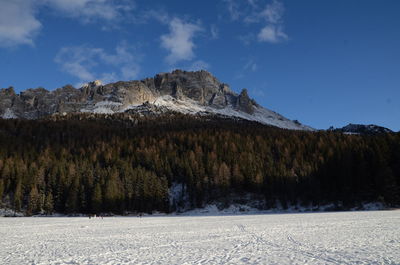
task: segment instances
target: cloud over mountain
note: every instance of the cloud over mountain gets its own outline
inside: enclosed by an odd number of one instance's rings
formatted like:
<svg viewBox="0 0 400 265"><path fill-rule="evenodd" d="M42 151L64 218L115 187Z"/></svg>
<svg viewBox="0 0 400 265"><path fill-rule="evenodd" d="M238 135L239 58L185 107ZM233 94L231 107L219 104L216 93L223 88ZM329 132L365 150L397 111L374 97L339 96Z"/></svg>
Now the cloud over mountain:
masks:
<svg viewBox="0 0 400 265"><path fill-rule="evenodd" d="M117 46L114 53L110 53L101 48L95 48L83 45L81 46L62 47L55 58L55 62L61 66L62 70L79 79L80 82L85 82L92 81L96 79L100 79L104 83L114 82L120 80L127 80L136 78L140 68L137 62L140 60L140 56L134 53L133 48L124 43ZM107 66L108 72L99 71L99 66Z"/></svg>
<svg viewBox="0 0 400 265"><path fill-rule="evenodd" d="M42 27L41 23L36 17L36 10L35 6L32 1L28 0L1 0L0 17L0 47L12 47L16 45L24 44L33 45L33 40Z"/></svg>
<svg viewBox="0 0 400 265"><path fill-rule="evenodd" d="M178 18L173 18L169 24L169 33L161 36L161 46L169 52L168 56L166 57L166 61L170 64L174 64L180 61L186 61L191 60L195 57L194 48L195 48L194 39L197 33L204 30L200 25L184 21Z"/></svg>
<svg viewBox="0 0 400 265"><path fill-rule="evenodd" d="M86 23L98 20L104 20L109 22L119 20L127 12L133 10L134 6L133 1L95 0L0 0L0 47L12 47L20 45L33 45L35 38L43 27L42 23L39 18L39 15L42 10L51 10L54 15L59 16L63 16L79 20Z"/></svg>

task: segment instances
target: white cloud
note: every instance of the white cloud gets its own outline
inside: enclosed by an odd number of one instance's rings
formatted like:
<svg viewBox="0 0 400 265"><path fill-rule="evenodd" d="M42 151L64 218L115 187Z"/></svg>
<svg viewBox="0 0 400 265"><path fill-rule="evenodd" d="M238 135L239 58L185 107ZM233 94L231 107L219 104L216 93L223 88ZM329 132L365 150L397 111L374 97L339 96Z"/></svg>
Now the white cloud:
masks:
<svg viewBox="0 0 400 265"><path fill-rule="evenodd" d="M267 4L266 8L260 13L260 17L264 18L268 23L272 23L275 24L280 23L284 12L284 7L282 3L276 0L273 0L273 2L269 4Z"/></svg>
<svg viewBox="0 0 400 265"><path fill-rule="evenodd" d="M284 7L282 3L276 0L273 0L273 2L267 5L263 11L259 13L259 17L265 20L267 24L264 26L258 34L258 40L262 42L277 43L287 40L288 38L287 34L283 30L283 21L282 17L284 12Z"/></svg>
<svg viewBox="0 0 400 265"><path fill-rule="evenodd" d="M244 65L238 70L234 76L234 79L241 79L245 77L251 72L256 72L258 68L258 66L254 59L252 58L248 58L244 60Z"/></svg>
<svg viewBox="0 0 400 265"><path fill-rule="evenodd" d="M210 29L211 37L213 39L218 39L219 35L219 30L217 26L213 24Z"/></svg>
<svg viewBox="0 0 400 265"><path fill-rule="evenodd" d="M256 71L258 67L257 65L253 59L249 59L246 63L243 68L243 70L248 71L254 72Z"/></svg>
<svg viewBox="0 0 400 265"><path fill-rule="evenodd" d="M236 1L238 0L225 0L223 1L227 4L227 8L231 18L231 20L238 20L242 14L240 10L240 7L238 2Z"/></svg>
<svg viewBox="0 0 400 265"><path fill-rule="evenodd" d="M60 50L55 58L55 62L61 65L62 70L79 79L80 82L87 82L99 79L106 83L122 80L135 79L140 69L138 62L140 60L139 56L135 56L130 47L129 47L124 43L117 46L114 53L108 53L101 48L94 48L86 46L79 46L65 47ZM111 71L105 72L100 70L102 68L111 69Z"/></svg>
<svg viewBox="0 0 400 265"><path fill-rule="evenodd" d="M270 24L271 25L267 25L263 28L261 30L258 35L258 40L262 42L277 43L288 39L288 38L287 34L283 32L282 28L280 25L276 25Z"/></svg>
<svg viewBox="0 0 400 265"><path fill-rule="evenodd" d="M134 7L133 1L125 0L0 0L0 47L10 47L24 44L33 45L35 37L43 26L37 17L42 9L51 9L57 16L62 15L82 21L89 22L98 19L104 20L111 23L121 19L125 13L131 11Z"/></svg>
<svg viewBox="0 0 400 265"><path fill-rule="evenodd" d="M95 19L115 20L120 16L122 12L129 11L133 9L134 5L132 1L128 2L128 1L99 0L41 0L48 6L70 17L78 18L86 22Z"/></svg>
<svg viewBox="0 0 400 265"><path fill-rule="evenodd" d="M28 0L0 0L0 47L11 47L17 45L24 44L33 45L33 39L38 33L42 26L40 22L35 18L35 7L32 1Z"/></svg>
<svg viewBox="0 0 400 265"><path fill-rule="evenodd" d="M273 0L262 8L258 0L247 0L247 7L241 7L239 14L237 18L241 17L244 23L260 23L264 24L257 34L251 33L251 32L246 35L242 35L238 37L246 46L255 40L257 40L261 42L278 43L289 39L288 35L284 32L284 25L283 16L285 9L283 3L278 0ZM225 0L228 4L228 10L234 9L235 6L239 11L238 0Z"/></svg>
<svg viewBox="0 0 400 265"><path fill-rule="evenodd" d="M193 50L195 46L193 39L195 36L195 34L203 30L198 24L194 24L182 21L178 18L175 18L170 21L169 26L170 30L169 34L163 35L161 37L161 46L165 49L169 51L169 55L166 57L166 61L171 65L184 60L192 60L195 56Z"/></svg>

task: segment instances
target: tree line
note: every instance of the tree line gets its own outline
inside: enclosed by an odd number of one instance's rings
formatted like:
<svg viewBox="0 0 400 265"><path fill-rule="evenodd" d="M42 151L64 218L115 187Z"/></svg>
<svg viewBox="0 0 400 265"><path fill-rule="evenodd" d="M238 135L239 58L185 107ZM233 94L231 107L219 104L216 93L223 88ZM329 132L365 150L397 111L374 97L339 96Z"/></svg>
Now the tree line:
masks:
<svg viewBox="0 0 400 265"><path fill-rule="evenodd" d="M364 202L381 201L392 207L400 204L400 135L395 133L372 136L350 135L327 131L311 132L286 130L247 121L173 114L151 117L143 117L136 115L121 114L112 116L102 115L70 115L66 117L54 117L44 120L0 120L0 197L2 205L28 214L47 213L115 213L160 211L165 212L176 211L180 203L186 203L193 207L201 207L212 201L225 200L234 194L255 194L263 197L264 208L275 207L277 203L285 207L292 204L316 205L331 203L345 207L354 207ZM172 202L169 191L173 184L181 184L184 202Z"/></svg>

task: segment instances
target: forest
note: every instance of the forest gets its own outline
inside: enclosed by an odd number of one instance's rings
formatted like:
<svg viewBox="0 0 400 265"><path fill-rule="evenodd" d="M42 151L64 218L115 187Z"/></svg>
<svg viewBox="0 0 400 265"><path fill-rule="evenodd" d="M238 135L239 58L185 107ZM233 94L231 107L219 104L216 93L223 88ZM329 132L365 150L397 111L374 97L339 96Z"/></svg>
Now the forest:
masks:
<svg viewBox="0 0 400 265"><path fill-rule="evenodd" d="M260 197L265 209L273 207L278 203L284 207L291 205L319 205L331 203L346 209L368 202L381 202L390 208L400 205L400 133L390 133L365 136L326 131L311 132L286 130L247 121L205 116L191 116L180 114L170 114L148 117L125 113L112 115L76 115L56 116L41 120L0 119L0 206L23 212L28 215L60 213L71 214L81 213L88 214L109 213L120 214L159 211L172 212L178 209L181 202L170 202L169 190L173 184L182 184L185 201L192 208L204 206L208 203L243 194L254 194Z"/></svg>

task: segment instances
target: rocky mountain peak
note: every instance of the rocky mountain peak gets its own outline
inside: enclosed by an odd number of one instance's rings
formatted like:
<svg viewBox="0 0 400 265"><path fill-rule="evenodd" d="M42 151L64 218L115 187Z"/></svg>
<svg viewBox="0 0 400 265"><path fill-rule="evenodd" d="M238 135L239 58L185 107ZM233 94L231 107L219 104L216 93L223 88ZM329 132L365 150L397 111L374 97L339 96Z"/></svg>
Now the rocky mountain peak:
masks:
<svg viewBox="0 0 400 265"><path fill-rule="evenodd" d="M254 112L254 105L253 101L249 97L247 89L243 89L239 95L238 97L238 101L237 105L238 109L239 109L247 113L253 114Z"/></svg>
<svg viewBox="0 0 400 265"><path fill-rule="evenodd" d="M5 96L13 96L15 95L15 91L13 87L12 86L8 88L4 88L0 89L0 95Z"/></svg>
<svg viewBox="0 0 400 265"><path fill-rule="evenodd" d="M221 82L209 72L204 70L200 71L192 72L180 70L175 70L170 73L163 73L157 74L154 78L154 89L161 95L171 95L178 98L186 97L196 101L203 105L207 105L216 94L224 94L221 90ZM152 79L146 79L144 83L151 83Z"/></svg>
<svg viewBox="0 0 400 265"><path fill-rule="evenodd" d="M82 87L83 88L89 88L87 87L92 88L102 86L103 84L100 80L96 80L88 83L83 84Z"/></svg>
<svg viewBox="0 0 400 265"><path fill-rule="evenodd" d="M327 130L332 131L341 132L347 134L352 134L369 135L373 135L385 133L393 133L393 131L387 128L380 126L372 124L367 125L359 124L353 124L351 123L341 128L335 128L332 126Z"/></svg>
<svg viewBox="0 0 400 265"><path fill-rule="evenodd" d="M248 96L248 91L244 88L239 95L231 90L229 85L221 82L209 72L203 70L194 72L179 70L175 70L169 73L160 73L151 78L132 81L121 81L104 85L98 80L84 84L81 88L77 89L70 85L65 86L52 91L48 91L42 88L30 89L17 94L10 88L0 90L0 117L6 118L13 117L35 119L47 116L68 113L105 113L110 114L118 112L133 112L137 111L145 114L163 111L172 111L190 114L213 115L221 115L257 121L275 126L294 129L309 130L310 128L294 122L274 112L260 106Z"/></svg>

